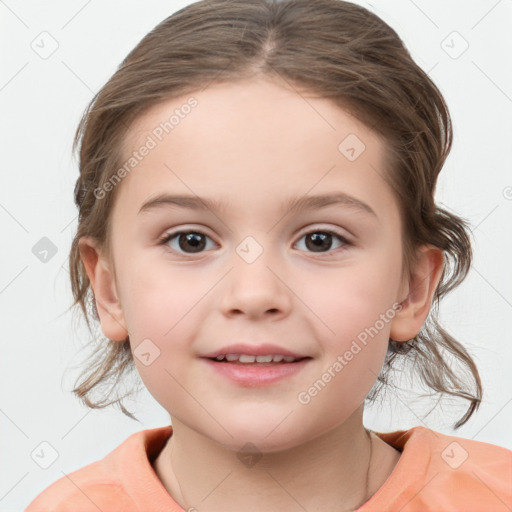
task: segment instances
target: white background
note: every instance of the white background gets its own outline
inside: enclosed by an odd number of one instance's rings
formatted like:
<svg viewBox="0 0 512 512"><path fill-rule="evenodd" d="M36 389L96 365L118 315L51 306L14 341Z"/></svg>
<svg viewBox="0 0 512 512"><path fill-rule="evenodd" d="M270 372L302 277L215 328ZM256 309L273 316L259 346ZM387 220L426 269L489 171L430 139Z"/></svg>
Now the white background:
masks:
<svg viewBox="0 0 512 512"><path fill-rule="evenodd" d="M150 29L190 1L167 1L137 2L124 0L47 2L0 0L2 62L0 68L0 87L2 159L0 167L0 225L2 240L0 275L1 388L0 403L1 511L21 510L41 491L61 476L103 457L135 431L169 424L167 412L144 390L136 401L126 403L143 424L131 421L116 409L91 412L83 408L70 391L87 352L80 348L89 340L85 327L74 325L68 309L71 299L67 258L77 219L72 192L79 171L70 150L72 139L81 114L90 100L114 72L121 61ZM436 199L472 223L476 257L468 279L441 304L441 319L445 327L468 348L480 370L484 387L484 401L478 413L461 429L454 432L450 427L458 416L450 408L424 418L425 406L408 403L365 413L365 425L381 432L423 425L447 433L512 448L511 424L512 414L512 337L509 332L512 309L511 235L512 207L512 74L510 55L512 48L512 2L505 0L442 1L438 0L375 0L372 4L357 1L377 13L397 31L420 66L427 71L445 96L454 122L454 145L440 178ZM49 442L60 455L48 469L41 469L30 456L43 440ZM44 30L59 44L57 50L44 60L31 47ZM31 250L42 237L48 237L58 250L45 264ZM457 58L452 58L462 47L463 38L470 46Z"/></svg>

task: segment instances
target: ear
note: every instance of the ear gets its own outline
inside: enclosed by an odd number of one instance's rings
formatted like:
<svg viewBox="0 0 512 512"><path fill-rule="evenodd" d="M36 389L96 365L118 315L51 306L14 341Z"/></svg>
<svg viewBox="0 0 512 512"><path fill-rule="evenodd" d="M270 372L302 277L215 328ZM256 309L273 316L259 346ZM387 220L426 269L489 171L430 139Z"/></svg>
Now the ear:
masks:
<svg viewBox="0 0 512 512"><path fill-rule="evenodd" d="M401 303L402 309L397 312L391 323L390 338L396 341L407 341L415 337L420 331L427 317L431 307L433 297L441 277L444 266L444 257L442 249L429 245L424 245L418 251L417 260L411 272L413 276L405 283L406 293L405 299ZM403 292L399 297L403 297Z"/></svg>
<svg viewBox="0 0 512 512"><path fill-rule="evenodd" d="M121 341L125 340L128 334L124 317L116 286L114 273L111 269L109 264L99 247L98 243L90 237L80 237L79 244L80 255L90 281L94 296L97 311L100 318L101 326L104 335L111 340L116 341Z"/></svg>

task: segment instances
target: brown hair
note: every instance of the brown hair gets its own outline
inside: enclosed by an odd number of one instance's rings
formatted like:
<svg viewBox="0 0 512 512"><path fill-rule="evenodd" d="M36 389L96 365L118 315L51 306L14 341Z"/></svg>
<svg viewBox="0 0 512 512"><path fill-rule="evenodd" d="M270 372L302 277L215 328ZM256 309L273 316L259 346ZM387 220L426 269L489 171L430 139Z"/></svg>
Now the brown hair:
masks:
<svg viewBox="0 0 512 512"><path fill-rule="evenodd" d="M452 132L450 115L441 93L425 72L414 62L396 32L377 16L361 6L339 0L202 0L181 9L160 23L130 52L110 79L95 96L84 113L75 134L73 151L79 148L79 176L73 193L79 211L79 221L69 258L70 276L75 307L78 303L91 330L90 318L99 319L88 277L80 257L78 243L81 236L92 236L109 253L109 227L116 186L99 200L95 191L103 188L121 164L124 140L131 123L153 105L195 91L212 83L233 82L259 75L280 79L331 100L381 135L389 148L390 155L386 178L396 194L403 222L404 271L410 272L416 248L426 243L443 249L445 265L430 313L420 333L408 342L389 341L385 364L366 400L374 401L382 386L388 384L390 371L400 362L410 362L423 382L436 392L466 399L471 403L464 415L455 425L456 429L466 422L481 402L482 388L477 368L466 349L438 324L437 317L439 300L465 278L471 265L472 251L466 221L435 204L434 196L437 177L451 148ZM124 414L137 419L123 407L122 398L92 400L91 393L115 379L112 390L134 365L128 338L121 342L101 342L72 390L90 408L119 404ZM456 372L448 362L448 357L460 367Z"/></svg>

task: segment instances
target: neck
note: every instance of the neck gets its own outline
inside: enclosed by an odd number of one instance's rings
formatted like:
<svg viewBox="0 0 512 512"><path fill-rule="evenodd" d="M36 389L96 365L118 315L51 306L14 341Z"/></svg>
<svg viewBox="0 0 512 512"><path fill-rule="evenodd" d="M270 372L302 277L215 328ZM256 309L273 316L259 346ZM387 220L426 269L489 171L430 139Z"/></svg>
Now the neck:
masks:
<svg viewBox="0 0 512 512"><path fill-rule="evenodd" d="M170 494L185 510L195 509L207 512L221 511L226 512L243 510L248 512L266 510L273 511L321 510L341 512L354 510L367 501L388 476L398 459L396 451L377 437L369 435L363 426L360 415L351 418L343 424L304 444L284 451L258 454L252 459L246 458L242 461L235 452L196 432L177 420L173 419L173 434L155 461L155 471ZM377 463L380 468L384 462L385 474L376 472ZM382 444L395 454L384 454ZM389 455L395 458L391 465Z"/></svg>

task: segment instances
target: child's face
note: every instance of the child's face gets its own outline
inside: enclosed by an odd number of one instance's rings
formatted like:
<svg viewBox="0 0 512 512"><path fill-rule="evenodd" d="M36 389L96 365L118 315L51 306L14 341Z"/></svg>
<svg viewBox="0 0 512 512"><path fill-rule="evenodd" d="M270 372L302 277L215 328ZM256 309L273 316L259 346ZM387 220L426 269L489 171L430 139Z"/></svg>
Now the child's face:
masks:
<svg viewBox="0 0 512 512"><path fill-rule="evenodd" d="M204 90L156 106L134 123L127 141L126 158L147 143L149 135L156 143L120 183L113 214L112 246L120 310L117 322L128 330L132 349L137 355L139 343L149 355L134 358L140 375L151 394L170 414L173 420L236 450L250 440L261 450L271 451L299 445L362 413L361 404L381 371L394 319L393 305L403 301L401 223L394 194L384 180L384 146L380 138L329 101L282 88L262 80L236 84L213 84ZM201 356L236 342L257 346L267 342L311 358L298 371L269 385L239 384L214 369L215 364ZM346 203L291 212L286 205L293 199L304 199L337 192L347 194L366 204L373 212ZM160 194L183 195L224 203L222 210L192 209L169 204L141 211L143 204ZM199 102L179 117L175 127L158 140L155 129L170 118L192 96ZM158 243L166 234L179 230L205 233L194 237L177 236L162 246ZM324 232L337 232L351 243L345 244L335 236L322 238ZM104 326L104 333L111 338L116 328Z"/></svg>

